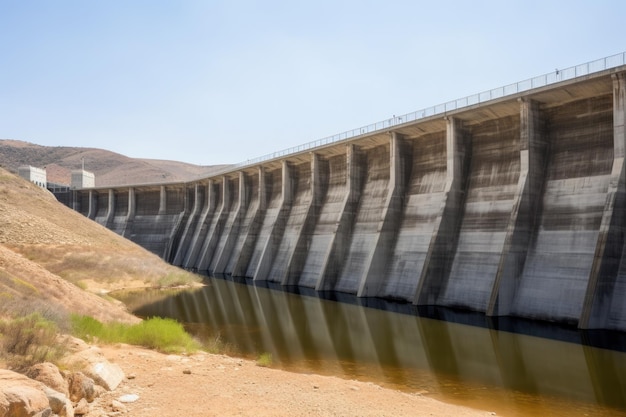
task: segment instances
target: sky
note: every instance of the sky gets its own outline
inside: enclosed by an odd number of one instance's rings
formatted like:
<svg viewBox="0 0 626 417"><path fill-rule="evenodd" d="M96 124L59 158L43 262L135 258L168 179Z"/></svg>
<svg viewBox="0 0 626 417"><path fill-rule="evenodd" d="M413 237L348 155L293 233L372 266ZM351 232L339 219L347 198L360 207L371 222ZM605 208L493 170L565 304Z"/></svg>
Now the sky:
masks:
<svg viewBox="0 0 626 417"><path fill-rule="evenodd" d="M136 158L175 160L201 165L236 163L487 90L626 51L624 32L625 1L619 0L515 1L321 0L311 1L167 0L0 0L0 139L15 139L48 146L70 146L102 148Z"/></svg>

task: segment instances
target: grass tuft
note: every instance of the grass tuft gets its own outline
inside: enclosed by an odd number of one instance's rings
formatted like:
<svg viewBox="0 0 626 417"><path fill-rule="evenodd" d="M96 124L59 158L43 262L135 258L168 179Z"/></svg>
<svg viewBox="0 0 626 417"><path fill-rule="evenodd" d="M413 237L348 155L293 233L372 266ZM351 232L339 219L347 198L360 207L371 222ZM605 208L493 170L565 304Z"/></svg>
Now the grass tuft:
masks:
<svg viewBox="0 0 626 417"><path fill-rule="evenodd" d="M126 343L145 347L167 353L180 353L193 352L199 348L199 344L186 332L181 324L172 319L156 318L151 318L134 325L119 323L104 324L93 318L86 316L72 315L71 320L74 335L89 341L101 341L107 343Z"/></svg>
<svg viewBox="0 0 626 417"><path fill-rule="evenodd" d="M272 359L272 355L273 354L266 352L260 354L256 361L256 365L262 367L269 367L271 366L273 361Z"/></svg>
<svg viewBox="0 0 626 417"><path fill-rule="evenodd" d="M157 279L157 285L164 288L171 287L182 286L197 282L197 277L190 273L186 271L178 271L165 274L167 275L162 276Z"/></svg>

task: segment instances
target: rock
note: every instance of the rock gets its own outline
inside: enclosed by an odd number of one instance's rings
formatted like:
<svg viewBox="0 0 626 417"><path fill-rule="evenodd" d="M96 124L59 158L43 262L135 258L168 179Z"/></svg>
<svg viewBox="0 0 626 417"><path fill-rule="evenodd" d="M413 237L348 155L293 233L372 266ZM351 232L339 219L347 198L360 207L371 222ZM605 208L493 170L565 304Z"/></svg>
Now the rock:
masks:
<svg viewBox="0 0 626 417"><path fill-rule="evenodd" d="M65 335L61 337L60 343L63 343L68 350L72 352L77 352L88 349L89 345L81 339L73 337L74 336Z"/></svg>
<svg viewBox="0 0 626 417"><path fill-rule="evenodd" d="M66 395L48 387L44 387L44 392L48 399L51 410L60 417L74 417L74 410L71 402Z"/></svg>
<svg viewBox="0 0 626 417"><path fill-rule="evenodd" d="M120 402L116 400L112 400L111 403L111 407L114 412L120 412L124 413L127 412L127 409L125 405Z"/></svg>
<svg viewBox="0 0 626 417"><path fill-rule="evenodd" d="M184 369L183 372L183 374L187 374L188 375L192 373L190 369Z"/></svg>
<svg viewBox="0 0 626 417"><path fill-rule="evenodd" d="M50 388L67 396L69 395L68 384L56 365L47 362L34 365L27 370L26 375L30 378L38 381L44 384Z"/></svg>
<svg viewBox="0 0 626 417"><path fill-rule="evenodd" d="M109 391L115 390L124 378L124 374L120 367L107 361L104 357L99 349L95 347L92 347L78 352L64 359L63 363L70 368L75 369L80 369L88 376L94 380L96 384L100 385Z"/></svg>
<svg viewBox="0 0 626 417"><path fill-rule="evenodd" d="M126 403L131 403L137 401L139 398L139 396L135 394L127 394L122 396L117 399L119 402Z"/></svg>
<svg viewBox="0 0 626 417"><path fill-rule="evenodd" d="M108 391L100 385L94 385L94 390L95 392L94 395L96 399Z"/></svg>
<svg viewBox="0 0 626 417"><path fill-rule="evenodd" d="M78 403L74 409L74 415L77 416L85 415L85 414L89 413L91 407L85 398L82 398Z"/></svg>
<svg viewBox="0 0 626 417"><path fill-rule="evenodd" d="M52 414L50 409L49 414L45 414L46 410L49 410L49 404L48 399L43 391L44 385L25 376L8 370L0 369L0 417L20 417L33 416L39 414L43 417Z"/></svg>
<svg viewBox="0 0 626 417"><path fill-rule="evenodd" d="M94 385L94 381L81 372L75 372L70 375L69 381L68 379L70 401L74 402L78 402L82 399L84 399L88 402L92 402L96 398L96 393Z"/></svg>

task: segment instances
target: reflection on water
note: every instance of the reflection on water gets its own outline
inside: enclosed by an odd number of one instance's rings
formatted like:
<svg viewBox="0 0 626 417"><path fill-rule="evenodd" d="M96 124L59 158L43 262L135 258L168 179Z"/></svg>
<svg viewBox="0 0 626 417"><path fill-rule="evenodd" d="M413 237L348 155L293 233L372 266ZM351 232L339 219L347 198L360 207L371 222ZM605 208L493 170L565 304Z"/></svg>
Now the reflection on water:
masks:
<svg viewBox="0 0 626 417"><path fill-rule="evenodd" d="M276 366L293 371L326 374L375 382L381 385L413 392L422 392L445 401L493 411L506 416L547 415L557 416L588 415L626 415L626 353L574 343L459 323L434 319L364 307L355 303L338 302L219 279L208 278L206 287L199 290L176 292L165 298L163 292L148 292L117 294L136 314L146 317L154 316L171 317L185 323L188 329L203 338L219 337L223 342L234 345L242 356L254 357L263 352L271 353ZM567 339L568 331L557 333ZM569 334L580 335L576 330L569 330Z"/></svg>

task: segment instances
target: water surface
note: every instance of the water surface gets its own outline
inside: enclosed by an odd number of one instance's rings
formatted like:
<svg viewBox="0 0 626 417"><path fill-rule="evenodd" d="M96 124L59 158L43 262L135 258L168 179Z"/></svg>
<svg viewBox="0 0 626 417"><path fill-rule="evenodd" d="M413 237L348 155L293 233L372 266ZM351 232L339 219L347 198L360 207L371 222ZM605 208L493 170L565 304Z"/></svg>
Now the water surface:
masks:
<svg viewBox="0 0 626 417"><path fill-rule="evenodd" d="M505 416L547 415L554 416L626 416L626 354L623 334L587 333L572 329L507 320L490 322L482 316L443 310L430 311L430 315L443 314L452 322L415 315L415 306L384 303L347 296L338 301L213 278L206 278L206 287L188 291L144 291L115 294L138 315L145 317L157 316L174 318L184 323L188 330L207 342L218 338L235 349L238 355L254 358L263 353L271 353L274 367L297 372L323 374L374 382L386 387L420 393L448 402L496 412ZM384 304L393 311L367 307L363 303L378 306ZM610 348L591 346L591 342Z"/></svg>

